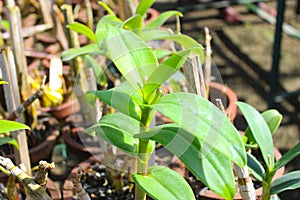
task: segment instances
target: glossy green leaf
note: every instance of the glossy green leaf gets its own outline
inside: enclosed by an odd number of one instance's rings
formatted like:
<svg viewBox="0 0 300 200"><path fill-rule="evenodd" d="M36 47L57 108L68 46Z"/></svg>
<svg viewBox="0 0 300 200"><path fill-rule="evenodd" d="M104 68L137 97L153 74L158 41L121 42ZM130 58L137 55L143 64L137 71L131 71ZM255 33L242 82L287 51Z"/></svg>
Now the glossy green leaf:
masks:
<svg viewBox="0 0 300 200"><path fill-rule="evenodd" d="M280 177L272 182L270 190L271 194L272 195L277 194L284 191L288 190L292 190L295 189L300 188L300 170L296 171L294 171L284 175Z"/></svg>
<svg viewBox="0 0 300 200"><path fill-rule="evenodd" d="M26 125L18 122L6 120L0 120L0 133L6 133L14 131L26 129L29 130L31 129Z"/></svg>
<svg viewBox="0 0 300 200"><path fill-rule="evenodd" d="M262 182L264 178L265 174L265 170L258 160L251 154L247 153L247 164L251 172L255 178Z"/></svg>
<svg viewBox="0 0 300 200"><path fill-rule="evenodd" d="M138 120L141 118L141 110L139 106L143 101L142 100L140 96L134 92L130 93L130 88L133 88L128 83L127 84L123 84L119 87L113 88L109 90L105 90L91 91L86 94L86 98L90 104L94 104L95 96L102 100L103 102L124 114L128 115Z"/></svg>
<svg viewBox="0 0 300 200"><path fill-rule="evenodd" d="M275 133L275 132L278 128L280 124L282 119L282 115L276 110L275 109L272 109L265 111L261 114L268 126L270 130L271 134ZM257 144L253 136L250 128L248 127L245 132L245 136L248 138L248 142L247 143L251 145L257 145Z"/></svg>
<svg viewBox="0 0 300 200"><path fill-rule="evenodd" d="M157 28L163 25L169 18L174 16L178 16L182 17L184 15L181 12L177 11L168 11L161 13L158 17L146 25L146 28Z"/></svg>
<svg viewBox="0 0 300 200"><path fill-rule="evenodd" d="M94 33L90 28L83 24L76 22L74 22L72 23L68 25L67 24L67 28L68 28L76 32L84 35L88 38L94 42L96 42L96 37Z"/></svg>
<svg viewBox="0 0 300 200"><path fill-rule="evenodd" d="M134 30L135 28L135 30L140 32L143 30L141 30L143 22L142 16L138 14L137 14L135 15L134 15L125 21L123 22L122 27L129 30Z"/></svg>
<svg viewBox="0 0 300 200"><path fill-rule="evenodd" d="M273 168L274 164L274 150L272 136L269 128L263 117L261 115L257 110L248 104L242 102L238 102L237 104L239 108L242 112L246 120L254 138L258 145L261 150L262 155L264 160L266 164L269 169Z"/></svg>
<svg viewBox="0 0 300 200"><path fill-rule="evenodd" d="M10 137L0 137L0 146L7 144L13 145L17 149L19 150L19 145L17 141L17 140L14 139Z"/></svg>
<svg viewBox="0 0 300 200"><path fill-rule="evenodd" d="M158 166L153 166L149 168L148 175L146 176L141 175L137 174L133 174L133 179L137 185L138 185L152 198L158 200L166 199L169 200L182 200L184 199L191 200L195 199L193 192L189 185L186 181L181 175L174 171L166 167Z"/></svg>
<svg viewBox="0 0 300 200"><path fill-rule="evenodd" d="M107 83L107 79L105 73L102 68L98 63L92 56L88 55L84 56L84 62L87 67L92 68L97 82L99 84L102 86L106 85Z"/></svg>
<svg viewBox="0 0 300 200"><path fill-rule="evenodd" d="M169 50L163 49L155 49L154 52L155 50L155 54L158 60L159 60L168 56L172 54L173 52Z"/></svg>
<svg viewBox="0 0 300 200"><path fill-rule="evenodd" d="M129 154L136 155L137 151L138 139L134 138L134 134L139 133L140 129L139 122L130 117L120 113L116 113L112 114L106 115L99 121L99 123L94 125L84 130L88 133L95 133L102 138L107 142L119 148L123 151Z"/></svg>
<svg viewBox="0 0 300 200"><path fill-rule="evenodd" d="M261 114L264 119L266 122L270 130L270 131L272 134L275 133L278 128L280 124L282 119L282 115L276 110L275 109L271 109L266 111L265 111Z"/></svg>
<svg viewBox="0 0 300 200"><path fill-rule="evenodd" d="M289 162L300 154L300 143L299 143L296 145L281 157L275 164L275 170L277 170L282 167L286 165Z"/></svg>
<svg viewBox="0 0 300 200"><path fill-rule="evenodd" d="M80 48L72 48L67 50L62 53L62 59L63 61L67 61L72 59L78 56L89 54L103 54L104 52L99 49L97 45L98 44L89 44Z"/></svg>
<svg viewBox="0 0 300 200"><path fill-rule="evenodd" d="M164 40L166 39L171 40L181 45L187 49L193 47L194 47L192 52L193 52L200 55L201 61L204 61L204 53L202 45L200 44L192 38L186 35L182 34L174 34L166 30L160 29L151 28L147 29L145 28L143 31L141 38L145 41L158 40Z"/></svg>
<svg viewBox="0 0 300 200"><path fill-rule="evenodd" d="M137 8L135 14L140 14L138 15L144 16L149 8L150 8L155 1L156 0L141 0L139 3Z"/></svg>
<svg viewBox="0 0 300 200"><path fill-rule="evenodd" d="M4 81L0 81L0 85L4 84L8 84L8 82Z"/></svg>
<svg viewBox="0 0 300 200"><path fill-rule="evenodd" d="M143 138L148 138L157 142L163 145L167 149L178 157L185 165L201 182L207 186L216 193L221 196L227 199L232 199L235 193L235 188L234 177L231 162L223 155L227 152L220 153L217 149L213 147L211 148L207 142L192 134L174 124L166 124L152 129L146 133L136 135L136 137ZM215 140L219 140L216 137Z"/></svg>
<svg viewBox="0 0 300 200"><path fill-rule="evenodd" d="M158 67L158 63L153 51L152 51L150 47L135 34L131 31L121 29L110 26L107 31L106 42L106 47L109 58L113 61L116 66L121 73L137 90L141 89L145 81L153 72Z"/></svg>
<svg viewBox="0 0 300 200"><path fill-rule="evenodd" d="M113 26L117 26L117 27L121 26L123 22L119 18L114 15L107 15L103 17L98 21L96 28L95 34L96 34L97 43L100 49L104 48L103 47L103 41L107 32L107 26L109 25Z"/></svg>
<svg viewBox="0 0 300 200"><path fill-rule="evenodd" d="M206 99L194 94L181 92L179 93L174 93L163 96L158 103L152 106L152 108L161 113L184 129L192 138L196 138L200 141L202 146L201 151L202 154L207 154L212 148L219 152L223 156L241 166L246 166L246 155L243 142L240 137L238 131L220 109Z"/></svg>
<svg viewBox="0 0 300 200"><path fill-rule="evenodd" d="M191 50L187 49L179 52L178 53L174 53L159 66L151 75L142 89L145 101L148 102L151 100L149 99L156 89L171 77L185 62L186 61Z"/></svg>

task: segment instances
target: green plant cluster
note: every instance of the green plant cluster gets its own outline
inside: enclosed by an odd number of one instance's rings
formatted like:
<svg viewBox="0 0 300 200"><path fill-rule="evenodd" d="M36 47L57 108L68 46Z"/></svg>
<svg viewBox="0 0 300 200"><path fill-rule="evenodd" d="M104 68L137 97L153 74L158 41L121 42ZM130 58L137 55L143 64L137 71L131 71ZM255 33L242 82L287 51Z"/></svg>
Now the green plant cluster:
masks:
<svg viewBox="0 0 300 200"><path fill-rule="evenodd" d="M241 167L245 167L248 163L256 178L263 182L265 197L275 194L291 187L295 188L295 184L286 188L283 184L292 176L286 175L277 181L270 183L275 171L297 155L299 151L298 146L275 163L271 132L277 128L280 122L278 114L265 121L262 116L254 109L248 105L240 102L238 104L249 124L250 128L246 130L247 145L243 140L238 131L220 109L204 98L187 92L178 92L162 95L160 87L190 59L198 56L203 60L204 55L202 45L187 35L176 33L160 28L170 16L182 16L178 11L168 11L161 14L157 19L146 25L143 20L147 10L155 1L141 0L134 15L125 21L120 20L106 4L100 3L110 13L100 19L94 32L81 23L73 23L67 27L86 36L94 43L79 48L66 50L62 55L64 61L70 60L78 56L102 55L111 60L125 79L120 86L107 90L89 91L86 96L89 102L93 103L96 97L119 112L106 115L96 124L85 130L90 133L95 133L112 145L137 158L137 171L132 175L136 186L135 199L145 199L146 194L155 199L195 199L193 192L185 180L175 172L164 166L152 166L148 168L148 162L157 141L180 159L195 176L217 194L227 199L233 199L236 193L235 180L232 168L232 162ZM160 49L152 49L147 42L157 40L172 40L182 47L181 50L175 51ZM253 156L247 155L245 146L250 147L258 146L261 150L267 169L263 169ZM174 123L151 127L149 126L155 115L156 111L170 119ZM165 58L163 62L158 62L161 58Z"/></svg>

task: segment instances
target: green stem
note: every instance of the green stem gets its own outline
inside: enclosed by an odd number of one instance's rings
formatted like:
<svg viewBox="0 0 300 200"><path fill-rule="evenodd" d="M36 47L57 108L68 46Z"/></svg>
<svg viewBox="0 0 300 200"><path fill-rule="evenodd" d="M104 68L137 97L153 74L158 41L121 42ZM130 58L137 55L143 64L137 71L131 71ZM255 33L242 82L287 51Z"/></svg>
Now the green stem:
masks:
<svg viewBox="0 0 300 200"><path fill-rule="evenodd" d="M270 189L272 180L275 173L275 172L269 169L267 169L266 174L266 178L263 182L262 184L263 186L263 190L262 199L265 200L270 200L271 195L270 193Z"/></svg>
<svg viewBox="0 0 300 200"><path fill-rule="evenodd" d="M148 139L139 139L139 146L137 164L137 174L143 175L146 176L147 174L148 163L150 155L148 151L149 141ZM142 112L141 125L141 132L147 131L149 129L150 121L152 120L149 120L150 114L150 110L149 108L145 108ZM146 194L136 183L135 190L135 200L145 200L146 198Z"/></svg>

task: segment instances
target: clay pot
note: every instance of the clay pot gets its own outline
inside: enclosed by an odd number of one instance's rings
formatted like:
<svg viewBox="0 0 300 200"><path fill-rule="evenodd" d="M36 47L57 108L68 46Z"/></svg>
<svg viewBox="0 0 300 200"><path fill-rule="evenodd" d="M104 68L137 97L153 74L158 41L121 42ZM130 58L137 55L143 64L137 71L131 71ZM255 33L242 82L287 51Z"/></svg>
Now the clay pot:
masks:
<svg viewBox="0 0 300 200"><path fill-rule="evenodd" d="M214 98L219 98L221 99L226 112L230 117L230 121L232 121L233 122L236 117L237 113L237 107L236 103L238 99L236 93L228 87L226 87L226 86L216 82L210 82L209 87L210 85L210 91L209 89L210 97L210 101L216 105L216 99Z"/></svg>
<svg viewBox="0 0 300 200"><path fill-rule="evenodd" d="M49 111L52 115L53 116L58 119L63 119L69 116L74 113L78 112L80 109L80 105L77 99L72 99L74 100L70 100L58 106L50 108Z"/></svg>
<svg viewBox="0 0 300 200"><path fill-rule="evenodd" d="M36 164L41 160L49 160L49 158L56 143L56 141L57 139L60 134L58 130L55 130L51 131L49 136L41 143L34 147L30 149L29 148L30 159L32 164Z"/></svg>
<svg viewBox="0 0 300 200"><path fill-rule="evenodd" d="M62 131L62 135L61 137L64 141L67 147L67 149L68 153L76 156L78 160L83 160L88 158L93 155L96 155L101 153L101 149L97 146L93 146L92 144L87 146L80 142L79 142L82 138L87 137L93 137L84 133L84 128L80 127L76 127L72 128L68 127L64 127Z"/></svg>
<svg viewBox="0 0 300 200"><path fill-rule="evenodd" d="M217 195L213 192L207 188L205 188L199 192L199 194L201 197L201 199L212 199L223 200L223 198ZM275 174L273 180L277 179L283 175L284 173L284 167L281 167ZM256 196L260 200L262 199L262 187L259 188L255 190ZM274 148L275 160L279 160L282 156L281 154L277 148ZM234 198L236 200L242 200L242 198L240 194L238 193L237 192Z"/></svg>
<svg viewBox="0 0 300 200"><path fill-rule="evenodd" d="M61 200L62 198L61 199L61 194L60 190L57 186L52 180L48 178L46 185L47 191L52 200Z"/></svg>

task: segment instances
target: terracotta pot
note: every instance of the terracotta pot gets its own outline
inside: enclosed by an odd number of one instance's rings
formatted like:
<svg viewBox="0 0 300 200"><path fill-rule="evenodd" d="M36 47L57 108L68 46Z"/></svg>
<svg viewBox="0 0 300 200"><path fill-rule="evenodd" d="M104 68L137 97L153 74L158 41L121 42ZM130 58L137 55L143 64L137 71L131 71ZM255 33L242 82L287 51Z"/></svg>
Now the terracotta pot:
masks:
<svg viewBox="0 0 300 200"><path fill-rule="evenodd" d="M80 138L89 137L93 137L84 133L84 128L80 127L69 128L68 126L63 128L61 137L64 141L67 147L68 154L71 154L76 156L78 160L83 160L88 158L93 155L96 155L101 153L101 148L100 150L99 146L85 145L78 141L82 139Z"/></svg>
<svg viewBox="0 0 300 200"><path fill-rule="evenodd" d="M199 192L199 194L201 197L201 199L214 199L223 200L223 198L217 195L213 192L207 188L205 188ZM284 167L281 167L275 174L273 180L277 179L278 178L284 174ZM275 160L279 160L282 156L278 149L276 148L274 148ZM261 187L255 190L255 192L257 197L261 200L262 198L262 187ZM242 200L242 198L240 194L238 193L237 192L234 198L236 200Z"/></svg>
<svg viewBox="0 0 300 200"><path fill-rule="evenodd" d="M48 193L52 200L60 200L62 199L61 192L57 185L50 179L48 178L46 186L47 190Z"/></svg>
<svg viewBox="0 0 300 200"><path fill-rule="evenodd" d="M58 137L60 134L58 130L55 130L51 131L49 136L43 142L36 146L30 149L29 148L30 159L32 164L36 164L41 160L49 160L49 158L56 143L56 141Z"/></svg>
<svg viewBox="0 0 300 200"><path fill-rule="evenodd" d="M77 99L72 99L74 100L70 100L58 106L54 107L53 107L48 110L52 115L53 116L58 119L63 119L69 116L74 113L78 112L80 109L80 105Z"/></svg>
<svg viewBox="0 0 300 200"><path fill-rule="evenodd" d="M230 120L233 122L236 117L237 113L237 107L236 103L238 99L236 93L228 87L216 82L210 82L210 89L209 94L210 92L210 98L214 98L209 100L213 103L216 104L216 102L215 98L220 98L222 101L224 108L225 106L226 115L227 113L230 117Z"/></svg>

